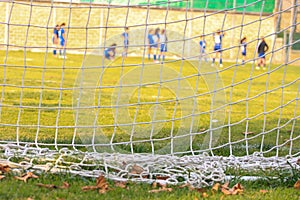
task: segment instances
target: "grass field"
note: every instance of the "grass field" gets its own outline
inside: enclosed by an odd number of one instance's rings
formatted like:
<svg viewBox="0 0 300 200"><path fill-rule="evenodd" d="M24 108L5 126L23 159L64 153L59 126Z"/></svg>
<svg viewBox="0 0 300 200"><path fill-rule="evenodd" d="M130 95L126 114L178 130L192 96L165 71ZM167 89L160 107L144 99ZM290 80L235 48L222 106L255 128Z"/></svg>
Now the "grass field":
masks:
<svg viewBox="0 0 300 200"><path fill-rule="evenodd" d="M250 62L243 67L229 63L225 63L223 68L206 68L198 73L197 64L181 60L167 62L164 66L172 70L168 84L159 82L160 75L155 70L145 75L155 82L145 84L140 87L130 87L120 99L129 104L126 108L131 124L127 126L121 112L117 122L123 126L113 126L116 122L116 110L114 106L120 91L120 77L128 75L123 81L138 83L139 79L134 72L144 60L140 58L127 58L122 65L122 59L116 59L106 70L92 67L103 62L97 57L85 58L81 55L69 55L67 60L54 58L51 54L37 53L17 51L0 52L1 69L0 73L1 111L0 141L25 141L52 144L49 148L54 148L54 144L60 144L65 147L73 141L77 144L91 141L83 141L81 135L74 135L76 120L76 110L82 118L76 123L85 126L91 124L97 114L96 127L76 128L78 134L83 130L100 132L106 137L119 144L115 146L123 150L130 150L131 146L125 143L129 141L137 141L132 147L135 152L150 152L152 145L149 139L151 135L147 130L153 131L154 146L157 150L171 142L169 136L182 128L185 132L202 133L194 136L192 145L193 151L201 151L204 138L208 134L211 123L211 109L217 109L215 115L225 122L220 124L221 130L220 136L214 145L224 147L215 149L214 153L221 155L229 155L229 147L231 143L233 155L246 155L245 146L247 144L250 153L261 150L266 151L266 156L273 155L281 155L294 154L300 152L300 125L297 121L300 109L298 105L299 91L299 78L300 70L299 66L272 65L268 71L256 71ZM95 193L82 193L75 188L71 187L70 191L54 191L48 192L33 185L38 181L59 183L65 180L71 180L72 185L85 185L91 183L91 179L63 177L47 175L44 179L36 180L26 185L17 183L11 178L0 182L1 188L0 199L25 199L29 197L36 199L55 199L56 197L70 199L95 199ZM284 186L293 186L283 183L245 183L249 189L243 197L226 197L226 199L284 199L299 199L299 191ZM109 199L176 199L192 199L200 194L183 189L172 193L148 194L149 185L137 185L133 184L128 191L118 189L98 198ZM84 59L88 67L84 70L89 76L85 78L87 86L95 82L99 87L85 90L90 94L86 97L82 97L82 108L85 104L92 102L94 107L84 108L80 110L73 109L79 94L78 76ZM194 96L180 99L176 99L176 88L178 84L178 77L173 76L172 71L179 72L181 82L186 88L181 88L182 95L194 94ZM216 94L210 88L216 85L220 88L219 93L222 98L212 102L212 96ZM260 184L273 192L266 194L260 194L257 189ZM154 129L151 123L151 116L157 112L156 120L162 120L155 123ZM132 122L136 122L135 129L136 135L131 136ZM192 125L182 124L183 118L188 122L194 121ZM145 61L148 68L157 66L152 63ZM222 196L215 195L211 199L218 199ZM141 144L137 143L143 139L148 140ZM193 112L195 107L195 101L199 109ZM216 83L216 73L220 79ZM252 132L246 136L243 132ZM189 151L189 146L184 150Z"/></svg>

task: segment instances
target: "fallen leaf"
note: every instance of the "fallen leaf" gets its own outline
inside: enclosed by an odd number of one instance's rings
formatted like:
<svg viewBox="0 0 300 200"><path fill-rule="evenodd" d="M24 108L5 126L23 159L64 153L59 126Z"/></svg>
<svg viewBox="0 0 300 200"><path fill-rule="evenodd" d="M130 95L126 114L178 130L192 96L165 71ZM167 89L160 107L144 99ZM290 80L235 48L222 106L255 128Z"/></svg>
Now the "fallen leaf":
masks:
<svg viewBox="0 0 300 200"><path fill-rule="evenodd" d="M84 191L95 190L99 189L98 192L102 194L108 191L108 183L106 181L105 177L102 175L101 175L97 178L96 182L96 186L85 186L81 188Z"/></svg>
<svg viewBox="0 0 300 200"><path fill-rule="evenodd" d="M244 192L243 191L242 189L236 189L232 191L231 194L234 195L240 194Z"/></svg>
<svg viewBox="0 0 300 200"><path fill-rule="evenodd" d="M224 188L221 188L221 192L225 195L231 195L232 192Z"/></svg>
<svg viewBox="0 0 300 200"><path fill-rule="evenodd" d="M212 191L214 192L217 192L219 189L220 185L221 184L217 183L213 185L215 186L212 187Z"/></svg>
<svg viewBox="0 0 300 200"><path fill-rule="evenodd" d="M5 177L6 176L0 175L0 180L4 179Z"/></svg>
<svg viewBox="0 0 300 200"><path fill-rule="evenodd" d="M143 168L135 164L132 168L130 172L132 174L140 174L145 170Z"/></svg>
<svg viewBox="0 0 300 200"><path fill-rule="evenodd" d="M28 200L35 200L29 197L29 198L26 199Z"/></svg>
<svg viewBox="0 0 300 200"><path fill-rule="evenodd" d="M153 182L152 185L152 187L153 189L157 187L157 182Z"/></svg>
<svg viewBox="0 0 300 200"><path fill-rule="evenodd" d="M194 200L200 200L196 197L194 197Z"/></svg>
<svg viewBox="0 0 300 200"><path fill-rule="evenodd" d="M300 178L294 185L295 190L296 189L300 189Z"/></svg>
<svg viewBox="0 0 300 200"><path fill-rule="evenodd" d="M198 192L204 194L202 193L206 193L207 189L203 188L196 188L195 190Z"/></svg>
<svg viewBox="0 0 300 200"><path fill-rule="evenodd" d="M222 186L221 184L221 188L229 189L229 182L224 183Z"/></svg>
<svg viewBox="0 0 300 200"><path fill-rule="evenodd" d="M10 167L8 165L4 165L0 164L0 171L3 173L8 173L10 171Z"/></svg>
<svg viewBox="0 0 300 200"><path fill-rule="evenodd" d="M167 191L167 192L171 192L172 190L172 188L161 188L157 189L148 191L150 193L157 193Z"/></svg>
<svg viewBox="0 0 300 200"><path fill-rule="evenodd" d="M100 189L96 186L83 186L81 189L84 191L95 190Z"/></svg>
<svg viewBox="0 0 300 200"><path fill-rule="evenodd" d="M14 178L25 182L26 184L27 180L27 179L32 178L38 178L38 176L37 176L31 172L27 172L27 173L22 175L21 177L15 176Z"/></svg>
<svg viewBox="0 0 300 200"><path fill-rule="evenodd" d="M47 184L37 183L36 185L40 187L42 187L50 189L57 189L58 187L52 184Z"/></svg>
<svg viewBox="0 0 300 200"><path fill-rule="evenodd" d="M67 189L71 186L66 182L63 182L63 185L61 186L58 187L62 189Z"/></svg>
<svg viewBox="0 0 300 200"><path fill-rule="evenodd" d="M115 181L115 186L118 187L123 188L127 188L126 183L127 182L121 181Z"/></svg>
<svg viewBox="0 0 300 200"><path fill-rule="evenodd" d="M299 166L300 164L300 158L298 158L297 163Z"/></svg>
<svg viewBox="0 0 300 200"><path fill-rule="evenodd" d="M46 188L51 189L56 189L60 188L61 189L65 189L69 188L69 184L66 182L64 182L62 186L57 186L53 184L44 184L40 183L36 184L37 186Z"/></svg>
<svg viewBox="0 0 300 200"><path fill-rule="evenodd" d="M202 195L203 198L207 198L208 196L209 195L205 192L203 192Z"/></svg>
<svg viewBox="0 0 300 200"><path fill-rule="evenodd" d="M268 193L268 190L265 190L261 189L260 192L261 193L263 194Z"/></svg>
<svg viewBox="0 0 300 200"><path fill-rule="evenodd" d="M186 183L184 184L179 186L179 188L189 187L192 186L188 183Z"/></svg>
<svg viewBox="0 0 300 200"><path fill-rule="evenodd" d="M248 135L254 134L254 132L244 132L241 134Z"/></svg>

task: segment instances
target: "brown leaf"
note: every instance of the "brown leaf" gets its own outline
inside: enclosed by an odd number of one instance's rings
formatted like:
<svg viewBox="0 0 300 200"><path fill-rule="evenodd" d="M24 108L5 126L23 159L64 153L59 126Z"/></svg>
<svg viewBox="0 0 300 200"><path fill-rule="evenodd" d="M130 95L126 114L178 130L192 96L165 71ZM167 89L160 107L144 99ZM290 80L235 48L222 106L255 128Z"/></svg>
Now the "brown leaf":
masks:
<svg viewBox="0 0 300 200"><path fill-rule="evenodd" d="M0 171L3 173L8 173L10 171L10 167L8 165L4 165L0 164Z"/></svg>
<svg viewBox="0 0 300 200"><path fill-rule="evenodd" d="M260 192L261 193L263 194L268 193L268 190L265 190L261 189Z"/></svg>
<svg viewBox="0 0 300 200"><path fill-rule="evenodd" d="M224 188L221 188L221 192L225 195L231 195L231 192L228 190Z"/></svg>
<svg viewBox="0 0 300 200"><path fill-rule="evenodd" d="M232 191L231 194L234 195L240 194L244 192L243 191L242 189L236 189Z"/></svg>
<svg viewBox="0 0 300 200"><path fill-rule="evenodd" d="M107 192L108 188L108 183L106 181L105 177L102 175L101 175L97 178L96 182L96 186L85 186L81 188L84 191L95 190L99 189L99 191L98 192L102 194L106 192Z"/></svg>
<svg viewBox="0 0 300 200"><path fill-rule="evenodd" d="M115 186L118 187L123 188L127 188L126 184L128 184L126 182L122 181L115 181Z"/></svg>
<svg viewBox="0 0 300 200"><path fill-rule="evenodd" d="M300 189L300 178L294 185L295 190L296 189Z"/></svg>
<svg viewBox="0 0 300 200"><path fill-rule="evenodd" d="M186 183L184 184L179 186L179 188L189 187L192 186L188 183Z"/></svg>
<svg viewBox="0 0 300 200"><path fill-rule="evenodd" d="M196 197L194 197L194 200L200 200Z"/></svg>
<svg viewBox="0 0 300 200"><path fill-rule="evenodd" d="M212 191L215 192L217 192L219 189L220 185L221 184L217 183L212 187Z"/></svg>
<svg viewBox="0 0 300 200"><path fill-rule="evenodd" d="M254 134L254 132L244 132L241 134L248 135Z"/></svg>
<svg viewBox="0 0 300 200"><path fill-rule="evenodd" d="M229 182L224 183L222 186L221 184L221 188L229 189Z"/></svg>
<svg viewBox="0 0 300 200"><path fill-rule="evenodd" d="M50 189L57 189L58 187L52 184L47 184L37 183L36 185L40 187L42 187Z"/></svg>
<svg viewBox="0 0 300 200"><path fill-rule="evenodd" d="M157 187L157 182L153 182L152 185L152 187L153 189Z"/></svg>
<svg viewBox="0 0 300 200"><path fill-rule="evenodd" d="M4 179L5 177L6 176L0 175L0 180Z"/></svg>
<svg viewBox="0 0 300 200"><path fill-rule="evenodd" d="M208 196L208 195L205 191L203 194L202 192L202 197L205 198L209 197Z"/></svg>
<svg viewBox="0 0 300 200"><path fill-rule="evenodd" d="M15 176L14 178L25 182L26 184L27 180L27 179L32 178L38 178L38 176L37 176L31 172L27 172L27 173L22 175L21 177Z"/></svg>
<svg viewBox="0 0 300 200"><path fill-rule="evenodd" d="M299 166L300 164L300 158L298 158L297 163Z"/></svg>
<svg viewBox="0 0 300 200"><path fill-rule="evenodd" d="M81 189L84 191L95 190L100 189L96 186L83 186Z"/></svg>
<svg viewBox="0 0 300 200"><path fill-rule="evenodd" d="M130 172L132 174L140 174L145 170L143 168L135 164L132 168Z"/></svg>
<svg viewBox="0 0 300 200"><path fill-rule="evenodd" d="M168 176L156 176L156 179L159 180L166 180L171 177Z"/></svg>
<svg viewBox="0 0 300 200"><path fill-rule="evenodd" d="M150 193L157 193L167 191L167 192L171 192L172 190L172 188L168 188L164 187L165 188L161 188L148 191Z"/></svg>
<svg viewBox="0 0 300 200"><path fill-rule="evenodd" d="M67 189L71 186L66 182L63 182L63 185L61 186L58 187L62 189Z"/></svg>

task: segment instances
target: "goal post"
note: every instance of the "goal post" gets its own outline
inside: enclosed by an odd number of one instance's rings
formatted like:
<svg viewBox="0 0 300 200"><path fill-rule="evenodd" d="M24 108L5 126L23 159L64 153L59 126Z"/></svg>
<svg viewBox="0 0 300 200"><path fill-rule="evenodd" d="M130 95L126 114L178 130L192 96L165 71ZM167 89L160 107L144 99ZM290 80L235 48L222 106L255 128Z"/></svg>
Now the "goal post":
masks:
<svg viewBox="0 0 300 200"><path fill-rule="evenodd" d="M172 0L150 1L125 0L105 1L32 1L0 1L0 10L4 13L0 19L1 33L0 109L0 162L22 169L53 173L66 171L83 176L95 177L102 174L114 180L160 181L172 184L189 183L196 187L202 187L226 180L226 170L231 168L245 170L251 173L258 169L267 170L280 170L299 169L300 142L299 107L300 42L299 17L300 2L296 0L291 4L284 0L273 1L257 0L192 1ZM269 48L262 55L260 49L264 41Z"/></svg>

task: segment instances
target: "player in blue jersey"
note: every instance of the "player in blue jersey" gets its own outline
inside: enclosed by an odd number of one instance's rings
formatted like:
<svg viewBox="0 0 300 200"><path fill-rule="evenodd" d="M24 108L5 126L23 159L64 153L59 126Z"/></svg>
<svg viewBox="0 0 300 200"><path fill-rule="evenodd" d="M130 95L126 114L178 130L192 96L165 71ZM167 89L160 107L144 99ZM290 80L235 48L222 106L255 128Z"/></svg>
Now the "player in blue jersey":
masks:
<svg viewBox="0 0 300 200"><path fill-rule="evenodd" d="M117 46L115 43L113 44L109 47L104 50L104 54L105 58L109 60L113 60L115 58L116 52L116 46Z"/></svg>
<svg viewBox="0 0 300 200"><path fill-rule="evenodd" d="M225 34L220 31L220 30L216 30L218 31L214 34L213 33L214 43L214 48L215 54L212 61L212 66L214 66L215 61L216 57L220 56L219 57L219 63L221 68L223 67L222 60L222 40L225 35Z"/></svg>
<svg viewBox="0 0 300 200"><path fill-rule="evenodd" d="M129 33L128 35L129 28L127 27L125 27L124 32L122 34L123 39L124 43L124 49L122 55L123 57L127 57L128 52L129 38Z"/></svg>
<svg viewBox="0 0 300 200"><path fill-rule="evenodd" d="M153 56L154 62L159 62L155 59L157 59L156 54L157 54L157 50L159 41L159 33L160 29L158 27L155 31L152 29L149 30L148 37L148 58L150 61L150 58L152 50L153 48Z"/></svg>
<svg viewBox="0 0 300 200"><path fill-rule="evenodd" d="M242 61L242 65L246 64L245 63L246 57L247 40L246 37L243 37L241 41L240 40L241 47Z"/></svg>
<svg viewBox="0 0 300 200"><path fill-rule="evenodd" d="M268 52L269 47L265 41L263 36L262 38L261 36L261 40L258 46L257 51L259 59L258 60L258 67L257 65L256 69L259 70L261 66L264 69L262 70L266 70L265 65L266 65L265 60L265 54L267 50Z"/></svg>
<svg viewBox="0 0 300 200"><path fill-rule="evenodd" d="M164 62L165 58L165 52L167 52L167 42L168 40L166 35L166 31L164 28L161 32L160 37L159 35L160 41L160 53L158 57L158 60L160 60L162 56L162 64Z"/></svg>
<svg viewBox="0 0 300 200"><path fill-rule="evenodd" d="M63 23L60 25L60 29L58 33L59 35L60 44L60 48L59 52L60 54L60 58L66 58L66 43L65 28L64 30L65 26L65 23Z"/></svg>
<svg viewBox="0 0 300 200"><path fill-rule="evenodd" d="M200 60L201 62L203 57L206 63L207 61L207 56L205 51L206 47L206 41L204 37L204 35L202 35L201 38L200 42L199 40L200 50Z"/></svg>
<svg viewBox="0 0 300 200"><path fill-rule="evenodd" d="M59 34L60 26L57 24L54 29L53 31L53 35L52 40L54 46L53 55L56 56L57 56L57 50L59 46Z"/></svg>

